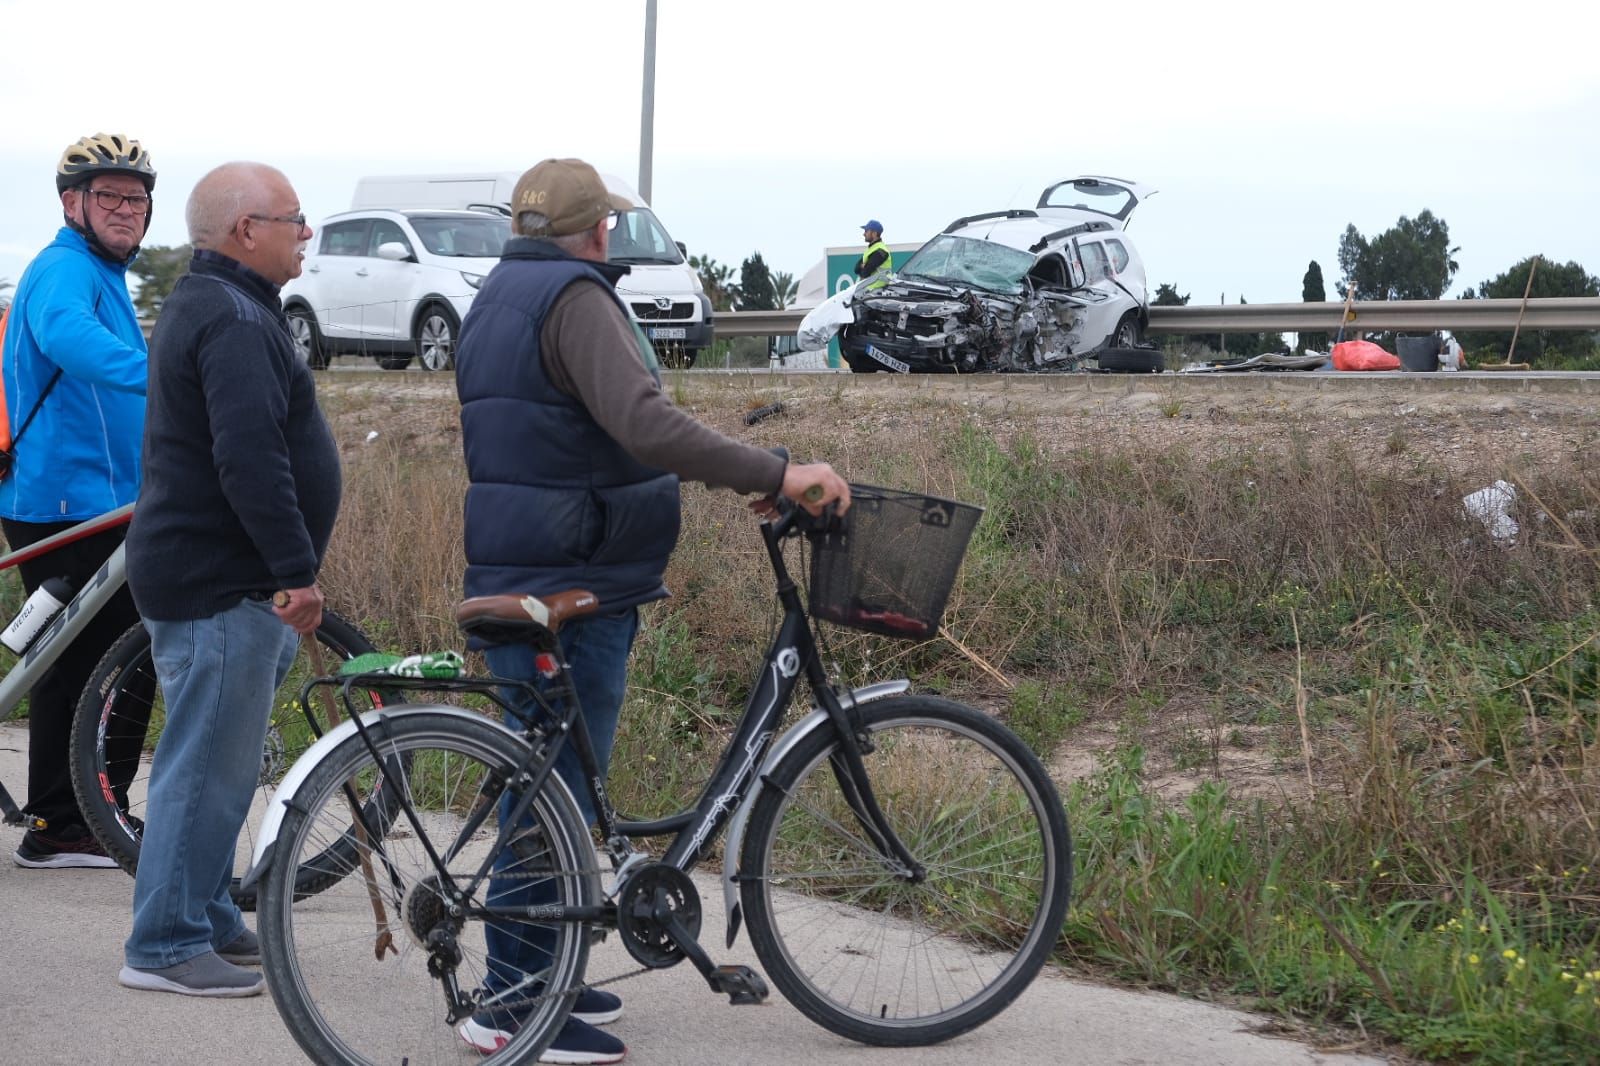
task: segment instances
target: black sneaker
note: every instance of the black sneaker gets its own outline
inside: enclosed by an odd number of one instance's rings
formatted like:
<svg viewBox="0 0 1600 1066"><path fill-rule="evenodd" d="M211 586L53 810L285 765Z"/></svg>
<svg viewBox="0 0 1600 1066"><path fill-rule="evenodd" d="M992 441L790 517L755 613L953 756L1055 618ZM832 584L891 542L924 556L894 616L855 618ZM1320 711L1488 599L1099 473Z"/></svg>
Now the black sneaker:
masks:
<svg viewBox="0 0 1600 1066"><path fill-rule="evenodd" d="M611 1035L570 1015L551 1044L539 1057L539 1062L561 1066L602 1066L622 1061L626 1053L626 1044ZM493 1054L508 1043L516 1031L515 1023L497 1022L485 1011L458 1025L458 1033L469 1046L483 1055Z"/></svg>
<svg viewBox="0 0 1600 1066"><path fill-rule="evenodd" d="M82 826L70 826L55 834L44 832L48 827L27 830L14 854L14 860L18 866L36 869L80 868L117 868L117 862L107 855L96 838Z"/></svg>

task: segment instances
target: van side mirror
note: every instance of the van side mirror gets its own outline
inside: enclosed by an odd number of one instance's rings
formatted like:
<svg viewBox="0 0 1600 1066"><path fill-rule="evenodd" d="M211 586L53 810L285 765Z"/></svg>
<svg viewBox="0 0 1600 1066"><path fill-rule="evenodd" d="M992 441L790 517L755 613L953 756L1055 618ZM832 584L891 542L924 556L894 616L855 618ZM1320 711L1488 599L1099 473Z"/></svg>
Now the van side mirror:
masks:
<svg viewBox="0 0 1600 1066"><path fill-rule="evenodd" d="M689 257L684 242L680 241L675 241L674 243L680 253L686 259Z"/></svg>
<svg viewBox="0 0 1600 1066"><path fill-rule="evenodd" d="M393 261L407 261L411 259L410 252L404 243L397 241L391 241L380 244L377 250L377 257Z"/></svg>

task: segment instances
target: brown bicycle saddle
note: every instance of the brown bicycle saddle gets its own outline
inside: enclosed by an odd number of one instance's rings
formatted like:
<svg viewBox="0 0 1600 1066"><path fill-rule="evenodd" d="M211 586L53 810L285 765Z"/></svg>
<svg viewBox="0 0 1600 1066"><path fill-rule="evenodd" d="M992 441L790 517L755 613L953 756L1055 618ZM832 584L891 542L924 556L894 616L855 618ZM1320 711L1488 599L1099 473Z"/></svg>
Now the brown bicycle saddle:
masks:
<svg viewBox="0 0 1600 1066"><path fill-rule="evenodd" d="M474 597L461 602L455 610L455 618L460 630L494 644L527 642L545 631L556 633L564 622L595 613L601 607L598 598L586 589L572 589L544 596L508 594Z"/></svg>

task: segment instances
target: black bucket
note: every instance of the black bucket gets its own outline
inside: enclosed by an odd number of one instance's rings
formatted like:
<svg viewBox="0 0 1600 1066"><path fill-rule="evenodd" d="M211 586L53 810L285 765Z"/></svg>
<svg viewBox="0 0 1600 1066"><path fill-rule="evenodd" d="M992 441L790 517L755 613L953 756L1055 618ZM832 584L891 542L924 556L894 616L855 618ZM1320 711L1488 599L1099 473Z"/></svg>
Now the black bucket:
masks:
<svg viewBox="0 0 1600 1066"><path fill-rule="evenodd" d="M1410 337L1400 336L1396 338L1397 354L1404 372L1427 372L1437 370L1440 345L1440 339L1435 333L1418 337Z"/></svg>

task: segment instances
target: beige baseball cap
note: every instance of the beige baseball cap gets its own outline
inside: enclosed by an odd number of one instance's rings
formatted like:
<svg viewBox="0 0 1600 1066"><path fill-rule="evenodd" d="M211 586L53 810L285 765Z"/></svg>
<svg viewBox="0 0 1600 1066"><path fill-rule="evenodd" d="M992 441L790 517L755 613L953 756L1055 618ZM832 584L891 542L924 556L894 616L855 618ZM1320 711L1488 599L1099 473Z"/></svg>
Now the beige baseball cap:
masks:
<svg viewBox="0 0 1600 1066"><path fill-rule="evenodd" d="M593 226L612 211L624 211L634 207L628 200L608 193L599 175L591 165L579 159L545 159L522 175L516 184L511 202L513 217L526 210L544 214L550 221L550 234L557 236L579 233Z"/></svg>

